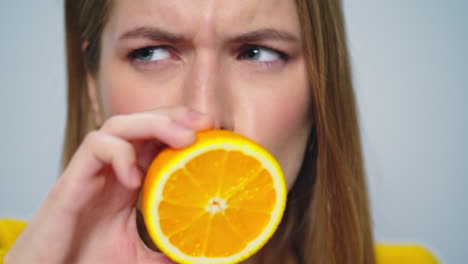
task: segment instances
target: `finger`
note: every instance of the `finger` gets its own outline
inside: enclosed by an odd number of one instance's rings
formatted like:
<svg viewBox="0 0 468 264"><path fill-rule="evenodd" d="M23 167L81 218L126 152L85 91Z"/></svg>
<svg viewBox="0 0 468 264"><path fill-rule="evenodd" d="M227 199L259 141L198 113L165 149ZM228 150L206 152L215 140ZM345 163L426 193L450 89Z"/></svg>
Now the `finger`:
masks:
<svg viewBox="0 0 468 264"><path fill-rule="evenodd" d="M152 112L137 113L135 114L114 116L104 123L101 130L112 135L122 138L128 141L133 140L152 139L156 139L167 145L177 148L184 147L191 144L195 139L195 131L205 129L210 127L212 123L208 117L200 113L198 113L182 108L174 108L172 109L156 110Z"/></svg>
<svg viewBox="0 0 468 264"><path fill-rule="evenodd" d="M213 127L214 121L210 116L201 112L184 107L180 107L175 109L174 108L172 115L173 119L187 127L188 127L197 131L207 129Z"/></svg>
<svg viewBox="0 0 468 264"><path fill-rule="evenodd" d="M130 189L135 189L139 187L141 183L141 174L136 165L136 157L134 149L130 143L101 131L93 131L87 135L72 159L64 174L68 177L72 177L78 181L73 183L85 189L89 185L90 179L94 177L107 165L111 165L118 181L124 186ZM93 186L89 186L91 189Z"/></svg>
<svg viewBox="0 0 468 264"><path fill-rule="evenodd" d="M153 139L153 140L140 141L134 144L136 150L138 165L140 169L144 172L147 171L148 168L150 164L153 160L165 147L165 145L158 141Z"/></svg>

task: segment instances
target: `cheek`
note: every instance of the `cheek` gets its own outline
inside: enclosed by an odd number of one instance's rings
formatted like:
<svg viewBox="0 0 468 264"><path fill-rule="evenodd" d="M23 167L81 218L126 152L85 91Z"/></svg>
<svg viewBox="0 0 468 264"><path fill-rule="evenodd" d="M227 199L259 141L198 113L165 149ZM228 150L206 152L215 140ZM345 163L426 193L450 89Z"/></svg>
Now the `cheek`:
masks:
<svg viewBox="0 0 468 264"><path fill-rule="evenodd" d="M295 181L303 161L304 153L306 148L307 140L310 134L311 122L309 107L309 100L304 96L285 95L283 103L277 107L272 116L277 116L264 126L270 126L270 132L267 138L271 141L267 143L272 146L272 152L277 158L284 171L287 185L289 190Z"/></svg>
<svg viewBox="0 0 468 264"><path fill-rule="evenodd" d="M138 112L146 111L157 108L161 106L165 105L166 98L163 96L154 95L150 91L150 93L140 90L125 89L125 87L111 86L104 86L101 90L105 92L104 98L105 112L107 117L114 115L127 114Z"/></svg>
<svg viewBox="0 0 468 264"><path fill-rule="evenodd" d="M293 139L295 135L307 127L310 120L310 101L311 92L308 83L304 64L302 61L291 66L286 70L273 75L269 75L264 78L253 78L246 79L241 83L237 83L236 88L244 87L238 90L235 103L237 112L237 119L236 126L241 133L245 133L271 149L269 151L278 151L288 141Z"/></svg>
<svg viewBox="0 0 468 264"><path fill-rule="evenodd" d="M254 87L250 87L254 93L244 92L250 96L242 97L243 107L239 108L238 122L236 122L236 129L240 133L245 134L258 142L269 150L278 160L284 171L288 187L289 189L294 182L301 166L308 137L310 133L312 118L310 110L311 99L310 99L311 93L305 73L298 68L288 74L279 78L274 82L269 83L268 89L264 91Z"/></svg>
<svg viewBox="0 0 468 264"><path fill-rule="evenodd" d="M264 112L265 126L273 128L277 135L282 135L287 138L294 134L303 128L307 121L308 115L309 101L305 93L300 93L288 92L283 94L277 94L271 101L271 108Z"/></svg>
<svg viewBox="0 0 468 264"><path fill-rule="evenodd" d="M269 149L278 160L284 172L288 189L289 190L295 181L301 167L308 138L310 131L311 124L309 110L309 101L306 96L300 96L300 94L294 94L288 93L281 97L275 98L277 103L272 107L270 111L263 113L264 121L259 123L258 131L264 131L259 136L264 145Z"/></svg>
<svg viewBox="0 0 468 264"><path fill-rule="evenodd" d="M174 82L157 80L146 78L135 71L129 70L128 65L116 63L108 63L99 76L99 88L101 95L105 116L108 117L113 115L126 114L137 112L146 111L161 107L175 104L174 100L176 95L166 91L174 91L173 86L179 85Z"/></svg>
<svg viewBox="0 0 468 264"><path fill-rule="evenodd" d="M297 148L297 142L304 142L303 135L308 133L311 121L310 120L309 101L307 92L299 92L289 91L284 93L277 93L269 98L270 102L266 102L258 108L258 113L260 120L257 121L257 131L263 131L262 136L259 135L261 141L265 141L265 145L272 149L270 150L275 153L280 153L289 148Z"/></svg>
<svg viewBox="0 0 468 264"><path fill-rule="evenodd" d="M119 87L119 85L114 85L111 83L104 83L99 87L103 94L103 103L106 115L108 117L113 115L126 114L139 111L146 103L142 99L139 95L132 92L124 87Z"/></svg>

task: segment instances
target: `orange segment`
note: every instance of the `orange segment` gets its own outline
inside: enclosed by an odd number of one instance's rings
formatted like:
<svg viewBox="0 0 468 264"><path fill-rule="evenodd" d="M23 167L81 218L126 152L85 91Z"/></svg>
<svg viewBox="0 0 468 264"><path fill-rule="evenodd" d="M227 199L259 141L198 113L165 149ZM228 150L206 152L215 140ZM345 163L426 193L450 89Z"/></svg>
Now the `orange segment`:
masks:
<svg viewBox="0 0 468 264"><path fill-rule="evenodd" d="M199 217L193 220L193 222L184 229L178 231L174 234L169 236L169 239L172 244L183 252L186 252L195 257L202 256L205 252L204 246L204 242L201 238L206 237L207 235L209 225L205 224L210 221L211 216L207 212Z"/></svg>
<svg viewBox="0 0 468 264"><path fill-rule="evenodd" d="M241 209L233 208L228 208L225 213L225 214L229 221L234 227L241 235L243 237L247 240L251 240L258 236L261 231L262 231L263 227L267 224L271 217L271 215L267 213L261 212L250 211Z"/></svg>
<svg viewBox="0 0 468 264"><path fill-rule="evenodd" d="M242 238L238 232L231 226L223 214L216 214L212 216L211 228L208 235L206 245L205 256L209 258L213 258L228 257L242 250L245 246L246 241Z"/></svg>
<svg viewBox="0 0 468 264"><path fill-rule="evenodd" d="M192 224L197 219L207 212L198 208L194 208L181 206L168 203L169 202L162 201L159 206L158 210L160 219L160 225L163 233L169 236L173 235L174 233L187 227Z"/></svg>
<svg viewBox="0 0 468 264"><path fill-rule="evenodd" d="M254 211L260 211L271 212L275 206L276 200L276 192L274 188L273 183L271 176L266 170L262 170L259 174L252 179L247 182L243 188L238 190L231 195L228 200L230 207L238 208L242 208Z"/></svg>
<svg viewBox="0 0 468 264"><path fill-rule="evenodd" d="M225 173L222 178L221 191L220 195L223 197L228 197L237 191L243 190L243 186L249 182L252 178L256 176L262 167L259 161L249 157L239 151L233 151L229 153L229 154L225 164Z"/></svg>
<svg viewBox="0 0 468 264"><path fill-rule="evenodd" d="M193 178L199 185L200 191L201 191L211 197L216 196L218 192L221 179L224 175L224 166L225 158L228 153L224 150L214 150L200 155L196 157L185 165L186 168L191 174Z"/></svg>
<svg viewBox="0 0 468 264"><path fill-rule="evenodd" d="M142 192L142 212L149 234L158 248L178 263L237 263L249 257L264 245L277 228L284 211L286 196L286 189L283 174L279 165L272 155L259 145L248 139L232 132L215 130L198 133L196 143L184 149L166 149L158 155L149 168Z"/></svg>
<svg viewBox="0 0 468 264"><path fill-rule="evenodd" d="M172 174L171 178L169 178L164 189L163 194L164 200L169 201L181 205L193 206L204 207L205 202L203 198L208 199L212 193L209 188L205 191L200 185L199 181L195 180L191 174L187 170L183 169L179 169Z"/></svg>

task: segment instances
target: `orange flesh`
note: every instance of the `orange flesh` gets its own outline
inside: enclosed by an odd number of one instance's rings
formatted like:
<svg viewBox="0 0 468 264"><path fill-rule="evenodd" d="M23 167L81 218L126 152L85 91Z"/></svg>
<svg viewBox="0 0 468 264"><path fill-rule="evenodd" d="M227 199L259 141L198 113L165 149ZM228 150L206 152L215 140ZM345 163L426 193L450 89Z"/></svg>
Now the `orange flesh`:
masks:
<svg viewBox="0 0 468 264"><path fill-rule="evenodd" d="M186 254L195 257L205 256L214 258L230 256L244 249L249 242L253 240L260 234L271 218L271 214L276 202L276 194L273 184L272 176L264 169L259 161L238 151L214 150L200 155L187 163L185 167L176 171L166 182L163 193L163 199L158 208L161 230L173 245Z"/></svg>

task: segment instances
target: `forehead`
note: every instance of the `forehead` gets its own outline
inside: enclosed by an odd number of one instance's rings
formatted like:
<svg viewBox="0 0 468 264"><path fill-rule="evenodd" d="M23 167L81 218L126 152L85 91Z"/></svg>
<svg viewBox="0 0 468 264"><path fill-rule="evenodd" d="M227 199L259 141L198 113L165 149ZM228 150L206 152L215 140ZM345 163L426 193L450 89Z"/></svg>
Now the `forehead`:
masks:
<svg viewBox="0 0 468 264"><path fill-rule="evenodd" d="M117 38L123 32L142 26L153 26L186 35L193 38L200 36L210 36L229 37L262 28L272 28L287 31L299 37L300 29L295 1L291 0L114 0L114 4L108 25L106 30Z"/></svg>

